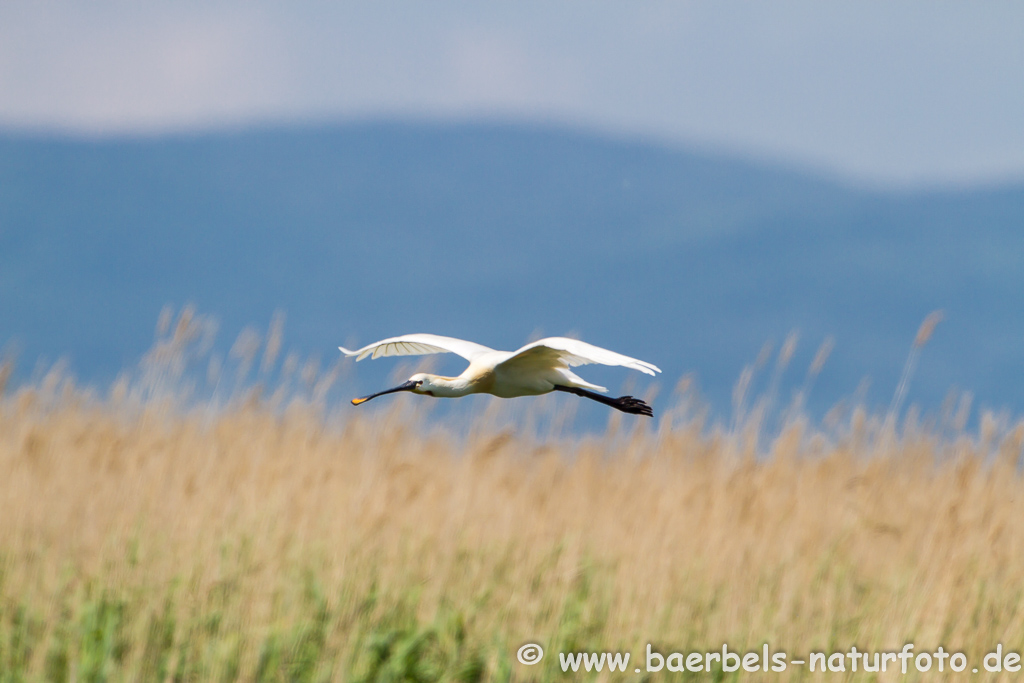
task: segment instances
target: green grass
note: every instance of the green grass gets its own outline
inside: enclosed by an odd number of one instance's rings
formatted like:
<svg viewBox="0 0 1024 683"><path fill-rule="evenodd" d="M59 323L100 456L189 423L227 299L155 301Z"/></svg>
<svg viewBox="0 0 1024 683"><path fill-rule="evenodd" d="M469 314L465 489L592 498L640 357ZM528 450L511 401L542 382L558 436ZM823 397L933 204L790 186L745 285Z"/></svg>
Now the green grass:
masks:
<svg viewBox="0 0 1024 683"><path fill-rule="evenodd" d="M1024 651L1024 478L1020 475L1024 424L983 427L983 433L938 437L924 430L897 434L881 421L854 414L847 435L831 439L795 424L772 443L767 457L754 457L745 431L707 433L697 423L661 424L657 430L611 431L602 439L536 441L483 425L467 436L425 429L401 409L330 425L313 409L269 411L256 404L198 416L70 396L45 402L27 392L0 401L0 682L271 681L391 682L805 680L810 672L792 667L780 675L728 671L639 673L648 642L660 653L771 649L805 657L810 652L893 651L912 641L918 650L963 650L974 666L999 642L1006 651ZM562 673L560 652L630 652L626 673ZM515 652L528 641L542 645L547 655L534 667L518 663ZM879 680L874 673L829 674L833 680ZM906 680L935 680L935 675L914 672Z"/></svg>

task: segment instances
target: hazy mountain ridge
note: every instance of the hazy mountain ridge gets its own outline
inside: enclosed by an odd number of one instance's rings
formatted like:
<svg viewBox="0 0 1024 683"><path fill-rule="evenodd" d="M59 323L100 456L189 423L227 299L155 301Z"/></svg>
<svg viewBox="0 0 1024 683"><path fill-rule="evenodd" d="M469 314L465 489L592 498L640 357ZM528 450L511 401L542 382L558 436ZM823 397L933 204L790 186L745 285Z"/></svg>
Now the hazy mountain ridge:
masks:
<svg viewBox="0 0 1024 683"><path fill-rule="evenodd" d="M266 324L275 309L287 311L286 345L330 355L339 343L419 330L461 336L499 347L514 348L536 329L551 334L570 332L662 365L669 383L685 372L695 371L718 408L726 408L732 382L765 342L798 327L805 336L797 362L804 363L825 334L834 334L838 345L815 391L822 406L850 393L865 374L875 378L874 401L888 400L917 325L928 310L945 308L948 316L926 353L910 396L935 406L952 383L975 391L984 403L1024 408L1013 381L1024 360L1024 187L909 193L874 193L851 189L790 170L557 129L523 126L368 123L143 139L81 140L0 136L0 343L17 338L28 360L67 354L85 379L107 379L147 349L161 307L191 302L222 319L226 345L245 323ZM384 371L360 365L360 378ZM792 369L798 383L806 366Z"/></svg>

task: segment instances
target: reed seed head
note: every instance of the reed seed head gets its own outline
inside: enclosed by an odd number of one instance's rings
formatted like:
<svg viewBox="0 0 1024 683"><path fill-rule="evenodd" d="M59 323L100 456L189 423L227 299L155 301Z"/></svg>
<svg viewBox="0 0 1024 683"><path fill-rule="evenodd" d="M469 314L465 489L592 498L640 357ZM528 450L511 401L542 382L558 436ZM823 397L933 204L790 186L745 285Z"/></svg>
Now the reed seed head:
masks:
<svg viewBox="0 0 1024 683"><path fill-rule="evenodd" d="M820 346L813 360L809 370L810 374L816 376L822 369L834 347L835 339L831 336L827 336Z"/></svg>
<svg viewBox="0 0 1024 683"><path fill-rule="evenodd" d="M940 310L936 310L928 314L920 326L914 341L914 346L921 349L930 339L936 327L944 318L944 311Z"/></svg>

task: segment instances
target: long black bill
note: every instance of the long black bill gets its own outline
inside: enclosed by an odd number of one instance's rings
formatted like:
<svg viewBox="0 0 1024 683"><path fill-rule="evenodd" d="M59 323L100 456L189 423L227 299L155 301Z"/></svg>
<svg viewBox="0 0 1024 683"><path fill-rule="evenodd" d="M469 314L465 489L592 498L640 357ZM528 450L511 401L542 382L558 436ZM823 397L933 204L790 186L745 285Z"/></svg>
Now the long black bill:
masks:
<svg viewBox="0 0 1024 683"><path fill-rule="evenodd" d="M404 391L411 391L420 384L419 382L410 380L396 387L362 397L350 400L353 405L359 405L379 396L392 393Z"/></svg>

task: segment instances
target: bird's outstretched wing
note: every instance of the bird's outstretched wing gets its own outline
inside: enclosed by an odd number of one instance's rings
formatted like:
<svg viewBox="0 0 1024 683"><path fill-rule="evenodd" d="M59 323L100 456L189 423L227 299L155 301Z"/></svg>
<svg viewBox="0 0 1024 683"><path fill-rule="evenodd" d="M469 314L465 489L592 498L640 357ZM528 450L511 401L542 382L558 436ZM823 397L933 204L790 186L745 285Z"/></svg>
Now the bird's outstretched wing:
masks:
<svg viewBox="0 0 1024 683"><path fill-rule="evenodd" d="M378 341L353 351L342 347L338 348L347 356L355 356L357 361L370 357L374 358L392 356L421 355L452 352L471 361L476 357L493 350L485 346L468 341L430 334L408 334Z"/></svg>
<svg viewBox="0 0 1024 683"><path fill-rule="evenodd" d="M597 364L627 367L653 376L661 370L655 365L577 340L561 337L553 337L540 340L524 346L515 352L501 366L555 366L563 364L570 367L588 364Z"/></svg>

